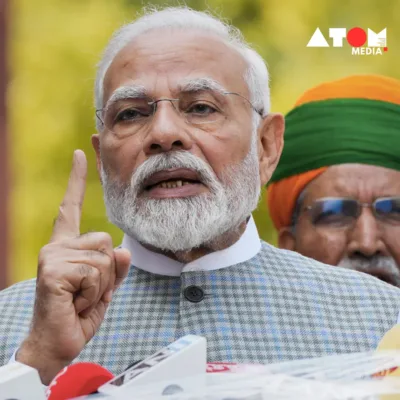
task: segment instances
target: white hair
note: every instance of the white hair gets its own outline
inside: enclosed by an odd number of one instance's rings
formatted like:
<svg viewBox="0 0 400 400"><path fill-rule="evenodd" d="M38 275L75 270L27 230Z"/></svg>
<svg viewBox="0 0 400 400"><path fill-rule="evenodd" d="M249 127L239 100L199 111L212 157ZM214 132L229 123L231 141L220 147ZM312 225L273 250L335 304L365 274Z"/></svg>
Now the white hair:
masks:
<svg viewBox="0 0 400 400"><path fill-rule="evenodd" d="M269 113L270 107L269 75L265 62L259 54L247 44L239 30L231 25L205 12L196 11L186 7L173 7L160 10L151 8L135 21L124 26L115 33L108 44L98 65L95 87L95 106L97 110L103 108L103 90L104 78L109 67L116 56L123 48L143 33L153 30L167 28L194 30L198 30L214 34L234 49L240 53L249 66L244 77L249 89L251 103L264 116ZM97 120L97 129L100 130L101 124Z"/></svg>

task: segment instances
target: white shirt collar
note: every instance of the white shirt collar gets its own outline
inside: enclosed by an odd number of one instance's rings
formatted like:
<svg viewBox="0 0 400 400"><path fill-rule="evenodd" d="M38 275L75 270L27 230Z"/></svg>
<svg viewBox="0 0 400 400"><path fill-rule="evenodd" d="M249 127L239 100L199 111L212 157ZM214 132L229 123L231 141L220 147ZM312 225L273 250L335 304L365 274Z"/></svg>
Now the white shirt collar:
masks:
<svg viewBox="0 0 400 400"><path fill-rule="evenodd" d="M253 217L251 215L244 232L237 242L225 249L208 254L196 260L186 264L179 262L161 254L153 252L145 248L137 240L125 234L123 240L121 247L128 249L131 254L131 265L143 270L156 274L170 276L180 276L182 272L195 271L214 270L228 267L248 260L255 256L261 250L261 243Z"/></svg>

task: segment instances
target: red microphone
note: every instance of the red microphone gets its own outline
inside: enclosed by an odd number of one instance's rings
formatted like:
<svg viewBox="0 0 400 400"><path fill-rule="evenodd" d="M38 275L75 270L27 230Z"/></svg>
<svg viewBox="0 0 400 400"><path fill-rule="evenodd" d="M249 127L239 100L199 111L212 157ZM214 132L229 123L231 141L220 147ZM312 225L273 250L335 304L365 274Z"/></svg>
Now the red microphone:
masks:
<svg viewBox="0 0 400 400"><path fill-rule="evenodd" d="M104 368L94 363L82 362L65 367L52 381L48 387L46 393L48 400L65 400L77 397L91 394L96 392L99 387L114 378L113 374Z"/></svg>

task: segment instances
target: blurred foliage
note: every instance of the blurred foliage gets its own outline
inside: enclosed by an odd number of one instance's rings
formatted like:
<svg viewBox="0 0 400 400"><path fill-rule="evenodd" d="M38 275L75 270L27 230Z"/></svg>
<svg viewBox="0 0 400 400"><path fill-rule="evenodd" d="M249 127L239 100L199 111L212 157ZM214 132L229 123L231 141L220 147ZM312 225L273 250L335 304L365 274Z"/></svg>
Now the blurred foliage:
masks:
<svg viewBox="0 0 400 400"><path fill-rule="evenodd" d="M121 240L123 233L106 221L101 189L95 168L95 159L90 137L94 130L94 113L92 97L95 67L102 50L113 31L122 24L131 21L146 2L127 0L10 0L10 70L12 75L9 87L9 103L12 183L10 203L11 237L10 283L33 277L36 273L37 255L41 247L48 242L55 217L66 186L74 148L81 148L86 152L90 166L87 191L83 213L82 230L103 230L111 233L117 245ZM198 10L211 10L240 28L246 38L267 61L271 75L273 111L287 112L300 94L309 87L322 81L356 73L381 73L399 78L398 67L400 60L398 41L400 37L400 26L397 19L400 14L400 2L396 0L365 0L361 1L331 0L320 2L308 0L191 0L185 3ZM351 28L355 26L368 27L377 32L387 26L389 51L382 56L353 57L346 43L343 48L307 49L306 44L318 26L327 38L329 26ZM275 244L276 237L269 221L263 197L255 217L262 238ZM154 0L153 5L180 5L177 1Z"/></svg>

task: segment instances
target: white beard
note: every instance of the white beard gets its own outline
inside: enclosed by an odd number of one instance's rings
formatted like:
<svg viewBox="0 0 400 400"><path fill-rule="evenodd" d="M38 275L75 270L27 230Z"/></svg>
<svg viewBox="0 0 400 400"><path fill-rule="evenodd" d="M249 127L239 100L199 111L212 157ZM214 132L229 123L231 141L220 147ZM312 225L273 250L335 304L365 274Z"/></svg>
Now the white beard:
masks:
<svg viewBox="0 0 400 400"><path fill-rule="evenodd" d="M205 245L211 244L220 239L224 233L233 231L239 227L257 206L261 189L257 151L256 132L253 132L250 151L242 162L225 170L220 181L216 176L211 167L199 158L186 151L173 151L152 156L142 164L138 168L132 176L130 183L125 185L111 180L102 165L101 173L105 204L109 220L127 234L142 243L153 246L158 249L171 252L186 251ZM191 169L197 172L202 182L209 189L208 193L182 198L154 199L137 196L143 189L143 182L154 173L171 168L184 168Z"/></svg>

